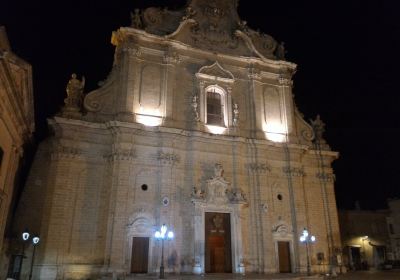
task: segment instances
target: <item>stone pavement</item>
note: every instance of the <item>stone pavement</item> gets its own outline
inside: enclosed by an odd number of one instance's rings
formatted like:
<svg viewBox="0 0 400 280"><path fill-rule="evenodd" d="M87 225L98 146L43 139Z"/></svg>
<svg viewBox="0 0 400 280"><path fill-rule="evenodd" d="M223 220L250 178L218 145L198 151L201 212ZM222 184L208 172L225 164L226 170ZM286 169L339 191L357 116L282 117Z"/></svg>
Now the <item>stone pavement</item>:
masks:
<svg viewBox="0 0 400 280"><path fill-rule="evenodd" d="M400 270L390 270L388 271L365 271L349 272L334 279L341 280L399 280L400 278Z"/></svg>
<svg viewBox="0 0 400 280"><path fill-rule="evenodd" d="M273 280L316 280L325 279L320 276L308 276L300 274L248 274L244 276L237 274L207 274L203 276L191 275L166 275L166 280L244 280L248 279L255 280L262 280L260 279ZM127 280L132 280L136 279L141 280L141 279L146 280L152 280L158 279L158 275L132 275L125 278Z"/></svg>

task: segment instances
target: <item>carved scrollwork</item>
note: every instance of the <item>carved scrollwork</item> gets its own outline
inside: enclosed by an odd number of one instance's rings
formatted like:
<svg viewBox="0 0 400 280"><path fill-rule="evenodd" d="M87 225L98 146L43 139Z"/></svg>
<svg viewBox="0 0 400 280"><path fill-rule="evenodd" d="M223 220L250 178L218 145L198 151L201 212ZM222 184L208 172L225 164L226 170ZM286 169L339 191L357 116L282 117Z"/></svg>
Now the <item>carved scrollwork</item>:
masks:
<svg viewBox="0 0 400 280"><path fill-rule="evenodd" d="M151 8L146 9L143 15L144 20L146 23L155 24L159 24L162 22L163 18L163 10L160 8L151 7Z"/></svg>
<svg viewBox="0 0 400 280"><path fill-rule="evenodd" d="M308 129L305 129L301 131L301 136L307 141L312 141L314 137L314 135L313 131Z"/></svg>
<svg viewBox="0 0 400 280"><path fill-rule="evenodd" d="M289 234L290 232L289 227L284 223L280 223L276 225L275 225L272 230L272 232L281 236L285 236Z"/></svg>

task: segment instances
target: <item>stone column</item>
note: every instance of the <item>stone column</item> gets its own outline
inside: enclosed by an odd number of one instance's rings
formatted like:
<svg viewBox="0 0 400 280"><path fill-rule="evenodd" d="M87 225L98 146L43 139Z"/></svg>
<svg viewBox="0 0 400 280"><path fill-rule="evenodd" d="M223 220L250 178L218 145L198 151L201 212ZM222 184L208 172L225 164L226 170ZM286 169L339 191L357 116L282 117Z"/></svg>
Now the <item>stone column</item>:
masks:
<svg viewBox="0 0 400 280"><path fill-rule="evenodd" d="M111 190L108 217L108 225L106 242L105 263L105 272L117 274L124 274L126 269L124 256L126 255L125 253L126 227L128 220L126 213L126 208L130 183L130 177L133 167L133 162L135 158L135 154L132 142L124 141L130 138L130 135L122 133L118 128L112 128L115 143L114 141L111 154L108 156L111 179L110 185Z"/></svg>

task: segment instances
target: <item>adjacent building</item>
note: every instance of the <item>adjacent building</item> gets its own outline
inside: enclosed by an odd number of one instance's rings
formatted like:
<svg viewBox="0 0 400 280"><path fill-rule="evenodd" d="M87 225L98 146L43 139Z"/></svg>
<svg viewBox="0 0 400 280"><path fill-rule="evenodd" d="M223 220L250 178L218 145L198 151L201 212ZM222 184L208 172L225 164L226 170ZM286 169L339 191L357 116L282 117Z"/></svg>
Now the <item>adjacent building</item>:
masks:
<svg viewBox="0 0 400 280"><path fill-rule="evenodd" d="M390 199L389 201L388 199L389 212L389 216L387 217L388 229L388 235L389 233L391 251L389 257L390 259L400 261L400 199Z"/></svg>
<svg viewBox="0 0 400 280"><path fill-rule="evenodd" d="M175 233L175 238L165 243L166 271L186 273L305 272L307 264L306 247L298 241L304 227L317 237L317 242L309 247L313 271L333 269L341 244L334 190L334 176L331 164L338 156L323 140L324 123L318 118L309 125L295 106L292 88L296 65L285 60L283 46L270 36L253 30L237 15L238 0L190 0L183 9L175 11L158 8L150 8L132 13L132 26L122 27L112 34L112 43L115 47L115 59L111 73L98 89L84 95L85 79L73 74L68 84L64 108L47 122L52 133L39 147L23 194L15 229L21 231L26 227L41 235L41 241L34 266L34 279L86 279L95 275L124 275L132 273L156 273L160 267L161 243L154 238L155 231L164 224Z"/></svg>
<svg viewBox="0 0 400 280"><path fill-rule="evenodd" d="M371 210L363 210L357 209L353 210L339 211L339 216L341 235L343 246L343 263L349 270L358 270L374 268L375 269L382 269L386 260L391 259L391 249L388 228L387 219L390 213L388 209L375 211Z"/></svg>
<svg viewBox="0 0 400 280"><path fill-rule="evenodd" d="M4 26L0 26L0 271L3 272L7 270L8 261L6 256L7 244L4 240L5 230L6 226L9 222L12 211L9 210L15 195L16 178L21 159L24 151L24 145L32 140L32 134L34 130L34 117L32 79L32 72L30 64L17 56L11 49ZM2 278L6 275L1 274Z"/></svg>

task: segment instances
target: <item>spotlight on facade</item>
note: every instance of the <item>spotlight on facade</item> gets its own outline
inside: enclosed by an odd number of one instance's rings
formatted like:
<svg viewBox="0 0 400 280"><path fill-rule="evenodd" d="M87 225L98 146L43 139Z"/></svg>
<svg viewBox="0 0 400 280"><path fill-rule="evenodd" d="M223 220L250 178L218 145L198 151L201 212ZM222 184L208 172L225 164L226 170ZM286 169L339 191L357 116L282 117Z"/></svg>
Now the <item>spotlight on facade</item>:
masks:
<svg viewBox="0 0 400 280"><path fill-rule="evenodd" d="M156 126L160 126L162 123L162 118L157 116L143 115L137 114L136 117L136 121L139 123L143 124L143 125L152 127Z"/></svg>
<svg viewBox="0 0 400 280"><path fill-rule="evenodd" d="M208 130L210 133L219 135L220 134L224 134L226 130L226 128L224 127L218 126L208 125L206 126Z"/></svg>
<svg viewBox="0 0 400 280"><path fill-rule="evenodd" d="M168 231L168 229L166 225L164 224L163 224L160 229L160 231L156 231L154 235L157 240L161 240L162 244L161 260L160 271L159 279L163 279L165 278L164 269L164 240L169 239L169 240L174 238L174 233L171 231Z"/></svg>
<svg viewBox="0 0 400 280"><path fill-rule="evenodd" d="M307 265L307 275L310 276L311 274L311 270L309 252L309 243L314 243L316 240L315 236L309 234L308 230L305 227L299 239L302 244L303 242L306 246Z"/></svg>

